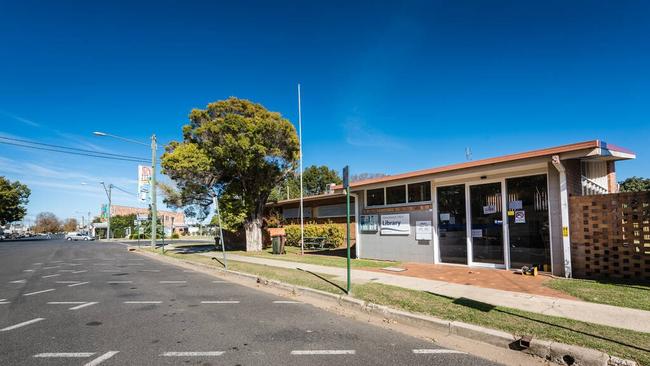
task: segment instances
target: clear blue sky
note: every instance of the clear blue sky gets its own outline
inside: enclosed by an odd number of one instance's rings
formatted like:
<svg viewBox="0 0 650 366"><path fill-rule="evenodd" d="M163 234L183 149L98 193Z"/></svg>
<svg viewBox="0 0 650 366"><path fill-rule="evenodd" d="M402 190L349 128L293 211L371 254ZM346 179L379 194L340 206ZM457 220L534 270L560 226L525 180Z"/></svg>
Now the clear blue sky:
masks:
<svg viewBox="0 0 650 366"><path fill-rule="evenodd" d="M619 178L650 173L650 42L650 3L645 1L474 1L367 1L254 2L130 1L0 1L0 134L71 146L148 156L147 148L91 136L92 131L102 130L144 141L154 131L163 143L177 138L190 110L230 96L252 99L297 123L296 83L303 84L304 164L325 164L338 170L347 163L353 172L397 173L465 160L464 147L471 146L474 159L598 138L635 150L639 159L618 164ZM64 218L91 210L94 216L105 199L98 181L112 182L135 193L136 164L29 151L0 144L0 174L27 182L33 191L29 208L30 216L47 209ZM133 196L116 192L115 203L135 205Z"/></svg>

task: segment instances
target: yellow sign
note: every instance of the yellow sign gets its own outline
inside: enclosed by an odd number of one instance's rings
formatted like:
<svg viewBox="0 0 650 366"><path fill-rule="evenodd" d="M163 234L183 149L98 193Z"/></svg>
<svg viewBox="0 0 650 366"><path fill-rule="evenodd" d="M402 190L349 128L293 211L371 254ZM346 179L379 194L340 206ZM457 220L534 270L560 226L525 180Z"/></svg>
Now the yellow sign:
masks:
<svg viewBox="0 0 650 366"><path fill-rule="evenodd" d="M508 216L513 216L515 215L515 211L513 210L508 210L507 213Z"/></svg>
<svg viewBox="0 0 650 366"><path fill-rule="evenodd" d="M568 237L569 235L569 231L568 227L564 226L562 229L563 235L564 237Z"/></svg>

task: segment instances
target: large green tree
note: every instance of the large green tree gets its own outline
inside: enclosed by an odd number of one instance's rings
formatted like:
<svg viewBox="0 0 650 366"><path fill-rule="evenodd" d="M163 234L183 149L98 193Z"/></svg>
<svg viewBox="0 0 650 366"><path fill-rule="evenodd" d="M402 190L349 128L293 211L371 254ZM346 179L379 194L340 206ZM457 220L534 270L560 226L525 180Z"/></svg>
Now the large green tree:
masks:
<svg viewBox="0 0 650 366"><path fill-rule="evenodd" d="M303 170L303 192L305 196L311 196L325 193L328 185L332 183L341 184L342 180L337 171L330 168L324 165L320 166L312 165ZM275 188L269 200L275 201L298 198L300 197L300 177L298 172L289 175Z"/></svg>
<svg viewBox="0 0 650 366"><path fill-rule="evenodd" d="M650 191L650 178L645 178L633 176L624 180L619 182L620 186L620 192L627 192Z"/></svg>
<svg viewBox="0 0 650 366"><path fill-rule="evenodd" d="M4 177L0 175L0 225L5 225L10 222L22 220L26 214L27 211L26 206L29 201L29 197L31 193L30 189L25 185L17 181L12 182Z"/></svg>
<svg viewBox="0 0 650 366"><path fill-rule="evenodd" d="M162 159L163 172L175 182L179 192L179 199L182 204L199 207L206 211L216 197L223 198L231 204L223 206L222 210L233 210L230 215L243 217L247 250L262 250L262 235L261 231L264 208L272 190L295 169L298 156L299 144L294 126L277 112L270 112L261 105L249 101L232 97L226 100L210 103L206 109L193 109L189 117L190 123L183 127L183 142L170 142Z"/></svg>

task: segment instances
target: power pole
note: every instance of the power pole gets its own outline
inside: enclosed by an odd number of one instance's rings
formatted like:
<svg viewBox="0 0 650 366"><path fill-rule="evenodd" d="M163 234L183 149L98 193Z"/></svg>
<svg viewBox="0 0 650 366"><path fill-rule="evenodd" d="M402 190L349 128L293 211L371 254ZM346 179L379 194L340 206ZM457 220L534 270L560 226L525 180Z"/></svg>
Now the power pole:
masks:
<svg viewBox="0 0 650 366"><path fill-rule="evenodd" d="M345 166L343 170L343 185L346 192L346 232L347 254L347 285L346 292L349 296L351 288L351 264L350 241L350 197L349 174L349 166Z"/></svg>
<svg viewBox="0 0 650 366"><path fill-rule="evenodd" d="M151 196L152 204L151 208L152 214L152 231L151 244L152 248L155 248L157 235L157 222L156 183L156 148L157 150L156 141L156 137L154 133L151 138L152 162L151 192Z"/></svg>
<svg viewBox="0 0 650 366"><path fill-rule="evenodd" d="M112 195L112 191L113 185L109 183L108 189L105 185L104 182L101 182L102 186L103 186L108 198L107 227L107 236L106 234L107 239L110 239L110 233L111 215Z"/></svg>

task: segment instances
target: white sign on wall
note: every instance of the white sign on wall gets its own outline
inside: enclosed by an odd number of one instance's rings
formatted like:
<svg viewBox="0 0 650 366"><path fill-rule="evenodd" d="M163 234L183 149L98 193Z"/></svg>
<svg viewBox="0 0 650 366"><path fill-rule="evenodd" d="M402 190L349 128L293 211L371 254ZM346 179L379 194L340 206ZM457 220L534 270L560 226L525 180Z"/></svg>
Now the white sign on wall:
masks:
<svg viewBox="0 0 650 366"><path fill-rule="evenodd" d="M416 240L432 240L432 225L431 221L416 221Z"/></svg>
<svg viewBox="0 0 650 366"><path fill-rule="evenodd" d="M397 214L381 215L380 225L381 231L380 230L381 235L410 235L410 214L406 213L404 214Z"/></svg>

